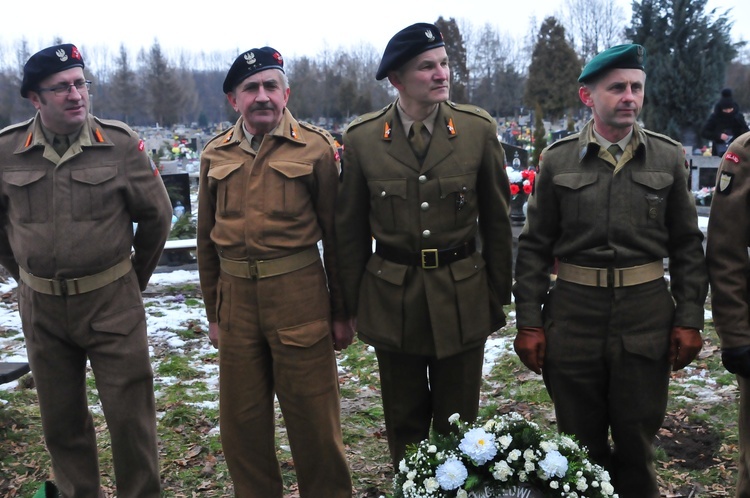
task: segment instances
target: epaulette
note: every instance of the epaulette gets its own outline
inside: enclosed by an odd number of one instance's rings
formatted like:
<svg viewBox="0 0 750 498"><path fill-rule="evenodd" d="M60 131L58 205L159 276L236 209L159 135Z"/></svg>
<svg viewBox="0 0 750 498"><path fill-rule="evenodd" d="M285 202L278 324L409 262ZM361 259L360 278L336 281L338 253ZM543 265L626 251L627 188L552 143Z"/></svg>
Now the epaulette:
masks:
<svg viewBox="0 0 750 498"><path fill-rule="evenodd" d="M456 111L467 113L473 115L480 116L484 118L492 123L496 124L494 118L485 110L480 107L474 105L468 104L460 104L450 101L446 101L446 104Z"/></svg>
<svg viewBox="0 0 750 498"><path fill-rule="evenodd" d="M33 120L35 118L31 118L27 120L26 121L9 125L4 128L0 130L0 135L2 135L11 131L15 130L19 128L27 127Z"/></svg>
<svg viewBox="0 0 750 498"><path fill-rule="evenodd" d="M576 141L580 138L580 133L576 133L559 139L554 142L545 148L548 149L548 150L574 140Z"/></svg>
<svg viewBox="0 0 750 498"><path fill-rule="evenodd" d="M112 128L117 129L124 132L133 137L139 136L124 122L118 120L106 119L99 118L94 115L94 120L102 126L108 128Z"/></svg>
<svg viewBox="0 0 750 498"><path fill-rule="evenodd" d="M329 131L325 129L311 123L303 121L298 121L301 127L316 133L320 135L326 139L329 144L333 145L334 141L333 137Z"/></svg>
<svg viewBox="0 0 750 498"><path fill-rule="evenodd" d="M351 122L347 127L347 131L353 127L378 118L387 112L389 108L394 104L392 103L377 111L370 112L360 116Z"/></svg>
<svg viewBox="0 0 750 498"><path fill-rule="evenodd" d="M681 146L680 142L677 141L666 135L662 134L643 128L641 129L644 133L655 138L657 138L676 146Z"/></svg>
<svg viewBox="0 0 750 498"><path fill-rule="evenodd" d="M228 142L231 138L233 134L234 130L234 125L227 130L222 131L209 139L204 146L202 150L206 150L209 145L210 144L219 139L222 139L222 142Z"/></svg>

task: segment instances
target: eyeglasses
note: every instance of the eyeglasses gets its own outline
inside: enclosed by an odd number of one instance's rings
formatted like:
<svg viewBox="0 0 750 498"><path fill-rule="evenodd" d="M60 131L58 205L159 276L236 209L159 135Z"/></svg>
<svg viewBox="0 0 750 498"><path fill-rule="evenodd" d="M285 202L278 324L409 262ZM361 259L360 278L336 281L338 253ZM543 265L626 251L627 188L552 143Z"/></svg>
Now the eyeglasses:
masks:
<svg viewBox="0 0 750 498"><path fill-rule="evenodd" d="M51 87L45 88L38 88L37 91L40 92L48 91L59 97L66 96L70 94L71 87L75 87L80 94L86 87L86 90L90 89L92 82L88 80L80 80L70 84L62 84Z"/></svg>

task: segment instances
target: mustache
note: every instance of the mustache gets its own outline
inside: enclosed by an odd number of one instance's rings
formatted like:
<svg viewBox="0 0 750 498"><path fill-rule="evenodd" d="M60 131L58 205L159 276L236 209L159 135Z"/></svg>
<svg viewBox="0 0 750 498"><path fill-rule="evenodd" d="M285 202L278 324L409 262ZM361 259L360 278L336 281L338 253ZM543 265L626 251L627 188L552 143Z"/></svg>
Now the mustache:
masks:
<svg viewBox="0 0 750 498"><path fill-rule="evenodd" d="M251 111L271 110L275 110L275 106L271 103L269 102L265 103L258 103L251 106Z"/></svg>

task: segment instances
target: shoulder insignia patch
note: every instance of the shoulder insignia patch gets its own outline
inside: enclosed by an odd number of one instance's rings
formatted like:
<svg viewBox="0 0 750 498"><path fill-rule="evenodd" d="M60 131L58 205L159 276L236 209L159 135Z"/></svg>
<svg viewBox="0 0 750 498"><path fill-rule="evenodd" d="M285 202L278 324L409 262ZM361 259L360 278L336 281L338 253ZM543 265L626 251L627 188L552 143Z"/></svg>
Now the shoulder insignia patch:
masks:
<svg viewBox="0 0 750 498"><path fill-rule="evenodd" d="M391 127L391 123L386 121L384 125L383 139L390 139L391 137L392 128Z"/></svg>
<svg viewBox="0 0 750 498"><path fill-rule="evenodd" d="M159 171L156 165L153 160L149 157L150 166L151 166L154 177L159 175Z"/></svg>
<svg viewBox="0 0 750 498"><path fill-rule="evenodd" d="M143 151L145 148L145 142L141 139L140 138L138 145L138 149L139 151Z"/></svg>
<svg viewBox="0 0 750 498"><path fill-rule="evenodd" d="M725 160L733 162L736 164L740 164L740 159L737 155L732 152L727 152L724 157Z"/></svg>
<svg viewBox="0 0 750 498"><path fill-rule="evenodd" d="M448 118L446 125L448 133L452 136L456 135L456 131L453 122L452 118Z"/></svg>
<svg viewBox="0 0 750 498"><path fill-rule="evenodd" d="M734 174L727 172L722 172L719 178L718 187L719 193L724 194L728 194L731 188Z"/></svg>

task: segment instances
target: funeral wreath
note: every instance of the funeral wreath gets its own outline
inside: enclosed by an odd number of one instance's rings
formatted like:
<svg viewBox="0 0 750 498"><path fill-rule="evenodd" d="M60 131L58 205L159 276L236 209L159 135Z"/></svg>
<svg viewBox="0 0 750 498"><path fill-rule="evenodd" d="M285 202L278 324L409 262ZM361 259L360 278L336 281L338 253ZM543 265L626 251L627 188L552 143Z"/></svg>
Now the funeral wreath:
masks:
<svg viewBox="0 0 750 498"><path fill-rule="evenodd" d="M543 431L537 424L516 413L497 415L484 422L466 423L456 413L448 420L457 427L456 433L449 436L435 436L409 448L394 477L394 497L399 498L464 498L531 497L596 498L616 497L608 472L588 459L587 451L567 435Z"/></svg>

